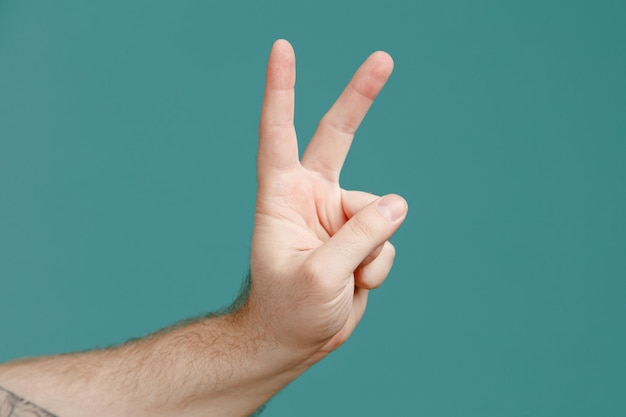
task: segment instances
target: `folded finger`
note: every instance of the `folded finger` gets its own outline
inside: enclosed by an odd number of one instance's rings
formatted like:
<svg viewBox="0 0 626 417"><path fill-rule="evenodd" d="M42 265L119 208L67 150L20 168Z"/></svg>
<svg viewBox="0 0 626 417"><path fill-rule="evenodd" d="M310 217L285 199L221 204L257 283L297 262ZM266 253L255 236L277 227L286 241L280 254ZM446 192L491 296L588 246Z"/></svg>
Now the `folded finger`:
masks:
<svg viewBox="0 0 626 417"><path fill-rule="evenodd" d="M379 255L372 261L366 265L359 268L355 271L355 285L360 288L368 289L369 290L377 288L382 284L388 275L392 267L395 256L395 249L391 243L386 242L383 247Z"/></svg>
<svg viewBox="0 0 626 417"><path fill-rule="evenodd" d="M375 200L379 198L379 196L374 194L362 191L350 190L342 190L342 204L344 213L348 219L354 216L361 209Z"/></svg>

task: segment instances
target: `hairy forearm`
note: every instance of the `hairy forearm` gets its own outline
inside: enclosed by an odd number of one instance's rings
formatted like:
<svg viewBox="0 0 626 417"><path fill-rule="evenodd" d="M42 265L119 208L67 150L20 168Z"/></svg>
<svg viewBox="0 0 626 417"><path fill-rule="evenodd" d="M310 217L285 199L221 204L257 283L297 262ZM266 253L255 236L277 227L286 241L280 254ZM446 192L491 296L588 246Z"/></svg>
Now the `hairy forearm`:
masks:
<svg viewBox="0 0 626 417"><path fill-rule="evenodd" d="M114 416L152 417L176 415L181 417L210 416L248 416L307 368L300 364L299 358L266 337L263 329L255 325L242 311L200 320L113 348L89 352L23 360L0 365L0 386L60 417L99 416Z"/></svg>

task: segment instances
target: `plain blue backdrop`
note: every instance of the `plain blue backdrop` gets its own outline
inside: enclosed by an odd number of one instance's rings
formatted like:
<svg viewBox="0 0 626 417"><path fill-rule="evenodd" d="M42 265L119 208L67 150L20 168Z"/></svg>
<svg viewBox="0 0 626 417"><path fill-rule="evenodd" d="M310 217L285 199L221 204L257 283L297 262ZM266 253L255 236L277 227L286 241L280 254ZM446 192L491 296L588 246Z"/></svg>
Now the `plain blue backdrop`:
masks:
<svg viewBox="0 0 626 417"><path fill-rule="evenodd" d="M262 2L158 1L0 1L0 360L105 346L148 333L172 322L222 307L232 300L247 269L254 206L256 134L267 54L275 38L289 38L298 54L297 128L302 149L319 121L362 60L379 48L395 57L396 70L358 133L341 180L345 188L404 195L411 205L408 220L393 240L399 254L388 281L372 295L364 321L348 343L278 395L266 410L266 416L460 416L569 417L626 415L626 30L624 1L511 1L479 0Z"/></svg>

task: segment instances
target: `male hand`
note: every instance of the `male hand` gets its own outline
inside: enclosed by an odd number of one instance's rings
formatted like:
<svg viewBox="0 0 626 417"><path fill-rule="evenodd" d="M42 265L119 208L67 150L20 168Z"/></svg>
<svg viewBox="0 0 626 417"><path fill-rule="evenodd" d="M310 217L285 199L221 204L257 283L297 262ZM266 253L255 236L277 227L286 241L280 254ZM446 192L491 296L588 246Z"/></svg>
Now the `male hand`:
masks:
<svg viewBox="0 0 626 417"><path fill-rule="evenodd" d="M393 246L387 241L405 219L407 203L395 194L381 198L367 193L342 190L339 186L339 174L356 130L376 96L391 73L393 62L385 52L376 52L365 61L346 89L323 119L300 162L293 121L294 105L295 61L291 44L281 40L275 43L270 55L259 136L258 173L259 186L252 247L250 296L242 308L230 314L192 320L142 339L109 349L17 361L0 365L0 408L48 415L45 409L65 417L85 416L190 417L205 416L236 417L247 416L349 337L365 311L368 291L379 286L389 273L394 255Z"/></svg>
<svg viewBox="0 0 626 417"><path fill-rule="evenodd" d="M321 121L300 161L294 125L295 56L291 46L286 40L278 40L272 48L268 63L265 93L260 121L258 155L258 190L251 258L252 292L244 309L274 342L295 352L309 364L314 363L345 342L363 316L369 291L381 285L391 269L395 253L394 247L387 241L404 220L408 209L405 199L393 194L381 198L368 193L341 189L339 183L340 172L356 131L372 103L392 72L394 62L385 52L375 52L359 68L344 91Z"/></svg>
<svg viewBox="0 0 626 417"><path fill-rule="evenodd" d="M338 182L340 171L355 132L371 104L391 73L393 64L390 57L382 52L375 53L366 60L341 96L322 120L301 161L298 157L297 143L293 124L295 71L293 50L285 40L275 42L269 59L266 90L260 124L258 159L258 192L251 260L252 285L249 298L242 308L232 313L188 321L174 327L114 348L16 361L0 365L0 409L9 406L14 412L48 414L44 409L65 417L91 416L182 417L216 416L225 417L248 416L310 366L343 343L352 332L364 313L368 291L379 286L387 276L394 258L394 249L388 240L406 217L407 204L400 196L390 195L381 198L367 193L341 190Z"/></svg>

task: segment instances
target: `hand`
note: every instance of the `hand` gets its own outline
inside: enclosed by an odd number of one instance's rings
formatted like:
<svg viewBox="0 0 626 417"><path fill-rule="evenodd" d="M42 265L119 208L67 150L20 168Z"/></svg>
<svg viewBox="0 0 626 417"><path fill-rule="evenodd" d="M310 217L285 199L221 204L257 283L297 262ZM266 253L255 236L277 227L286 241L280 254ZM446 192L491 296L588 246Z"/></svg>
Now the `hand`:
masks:
<svg viewBox="0 0 626 417"><path fill-rule="evenodd" d="M277 41L270 54L266 90L261 117L258 158L258 191L251 259L252 282L250 295L242 308L232 313L188 321L149 336L109 349L17 361L0 365L0 385L8 391L0 392L0 407L18 402L16 411L45 413L43 409L68 417L126 415L145 417L247 416L312 365L347 340L364 313L368 291L379 286L388 275L394 256L394 248L387 240L405 219L407 208L405 200L395 194L381 198L367 193L341 190L337 181L356 129L391 72L393 64L389 56L382 52L375 53L366 60L341 96L322 120L303 157L299 162L293 119L295 70L293 50L286 41Z"/></svg>
<svg viewBox="0 0 626 417"><path fill-rule="evenodd" d="M252 287L245 309L275 342L299 353L313 364L346 341L362 317L365 310L369 290L377 287L384 281L392 266L395 250L388 240L404 220L407 210L406 201L393 193L382 198L368 193L342 190L339 185L339 175L356 130L379 92L392 72L394 62L385 52L375 52L359 68L345 90L321 121L300 162L293 119L294 120L295 59L293 49L287 41L279 40L274 44L269 57L265 93L260 121L258 155L258 189L251 259Z"/></svg>

